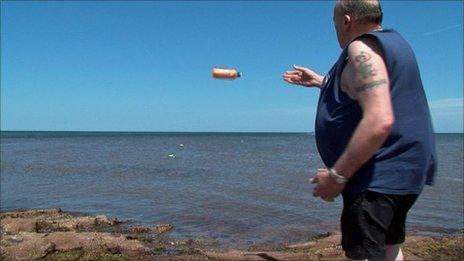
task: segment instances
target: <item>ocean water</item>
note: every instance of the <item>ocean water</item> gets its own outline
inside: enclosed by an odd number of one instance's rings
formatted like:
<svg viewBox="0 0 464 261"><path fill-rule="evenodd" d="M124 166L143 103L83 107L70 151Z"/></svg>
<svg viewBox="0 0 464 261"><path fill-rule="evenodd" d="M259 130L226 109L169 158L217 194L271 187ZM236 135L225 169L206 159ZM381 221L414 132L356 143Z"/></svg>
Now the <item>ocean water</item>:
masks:
<svg viewBox="0 0 464 261"><path fill-rule="evenodd" d="M119 219L128 220L130 224L152 226L157 223L170 223L175 227L170 236L176 238L204 238L221 247L245 247L307 241L316 234L338 229L342 203L340 198L332 203L323 202L311 194L313 186L308 180L318 168L323 166L316 149L314 136L306 134L223 133L100 133L78 132L1 132L1 211L25 208L43 208L58 207L65 211L82 212L92 214L105 214ZM463 228L463 155L464 147L463 134L437 134L438 170L435 186L427 186L410 213L408 221L408 230L417 234L429 234L452 233Z"/></svg>

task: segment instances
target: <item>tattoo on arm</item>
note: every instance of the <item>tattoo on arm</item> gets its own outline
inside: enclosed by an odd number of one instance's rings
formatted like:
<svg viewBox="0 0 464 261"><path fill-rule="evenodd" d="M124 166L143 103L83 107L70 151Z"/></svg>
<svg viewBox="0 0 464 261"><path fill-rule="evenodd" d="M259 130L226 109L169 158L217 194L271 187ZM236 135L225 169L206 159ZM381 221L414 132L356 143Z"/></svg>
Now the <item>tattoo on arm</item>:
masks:
<svg viewBox="0 0 464 261"><path fill-rule="evenodd" d="M388 82L384 79L379 80L375 81L374 81L361 86L355 88L356 93L364 92L364 91L375 88L383 84L385 84Z"/></svg>
<svg viewBox="0 0 464 261"><path fill-rule="evenodd" d="M360 74L362 78L366 79L368 78L376 75L376 73L375 69L372 68L372 63L367 62L371 59L371 55L369 53L362 51L361 50L360 54L355 57L355 61L359 63L358 69L358 73Z"/></svg>

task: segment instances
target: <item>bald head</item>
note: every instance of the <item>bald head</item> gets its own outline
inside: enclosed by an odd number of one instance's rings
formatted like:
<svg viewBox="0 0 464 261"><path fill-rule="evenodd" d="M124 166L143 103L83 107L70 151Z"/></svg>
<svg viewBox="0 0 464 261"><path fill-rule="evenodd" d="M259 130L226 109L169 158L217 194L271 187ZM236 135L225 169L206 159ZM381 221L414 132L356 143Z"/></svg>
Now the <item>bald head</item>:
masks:
<svg viewBox="0 0 464 261"><path fill-rule="evenodd" d="M381 24L382 20L382 12L380 4L378 0L338 0L336 4L336 8L339 13L343 15L350 15L354 21L363 24Z"/></svg>

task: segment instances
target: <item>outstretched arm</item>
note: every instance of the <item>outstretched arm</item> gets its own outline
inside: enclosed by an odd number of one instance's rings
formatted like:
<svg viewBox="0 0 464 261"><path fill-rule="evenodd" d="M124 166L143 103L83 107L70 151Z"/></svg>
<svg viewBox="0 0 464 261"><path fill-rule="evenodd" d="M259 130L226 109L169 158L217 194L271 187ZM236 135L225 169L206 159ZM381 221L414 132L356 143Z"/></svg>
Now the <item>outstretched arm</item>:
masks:
<svg viewBox="0 0 464 261"><path fill-rule="evenodd" d="M293 65L294 70L288 71L287 71L282 75L284 80L285 81L292 84L299 85L307 87L317 87L321 88L322 86L323 81L324 77L316 73L310 69L304 67Z"/></svg>

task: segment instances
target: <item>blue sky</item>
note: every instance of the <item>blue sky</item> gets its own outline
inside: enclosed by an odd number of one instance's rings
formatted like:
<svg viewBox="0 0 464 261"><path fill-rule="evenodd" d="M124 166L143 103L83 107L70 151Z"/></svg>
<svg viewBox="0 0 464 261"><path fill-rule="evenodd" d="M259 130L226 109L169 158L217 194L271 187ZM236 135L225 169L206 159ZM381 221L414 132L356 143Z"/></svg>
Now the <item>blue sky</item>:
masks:
<svg viewBox="0 0 464 261"><path fill-rule="evenodd" d="M23 2L1 1L1 130L143 131L218 131L303 132L313 131L316 104L319 94L318 90L293 86L282 82L281 74L295 64L309 67L323 74L328 71L340 53L332 21L333 1L292 2L266 1L247 2L243 1L219 2L115 1ZM436 132L463 132L463 2L413 1L405 2L383 1L384 28L393 28L403 34L415 50L431 109ZM212 66L236 67L243 73L243 77L234 81L215 80L211 78Z"/></svg>

